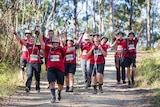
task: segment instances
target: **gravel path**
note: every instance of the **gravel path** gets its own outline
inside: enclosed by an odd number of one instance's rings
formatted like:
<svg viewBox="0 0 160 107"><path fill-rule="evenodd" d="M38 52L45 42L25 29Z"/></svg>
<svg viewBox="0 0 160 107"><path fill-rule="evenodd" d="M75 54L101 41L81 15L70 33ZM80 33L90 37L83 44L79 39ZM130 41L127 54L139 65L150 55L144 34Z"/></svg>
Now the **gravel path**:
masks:
<svg viewBox="0 0 160 107"><path fill-rule="evenodd" d="M84 85L81 71L79 67L77 68L77 72L75 76L75 85L74 92L72 93L66 93L63 89L62 94L62 100L60 101L56 101L56 103L50 103L50 92L48 88L47 90L47 81L43 80L41 82L41 92L37 94L33 87L32 88L30 93L26 94L24 90L24 87L20 87L15 94L7 98L0 106L3 107L96 107L146 107L151 107L150 102L152 93L150 93L150 89L144 88L145 89L139 88L127 88L127 84L117 84L115 79L116 71L115 73L114 60L114 56L113 52L109 52L107 57L106 59L106 63L104 77L104 83L103 87L104 93L92 94L93 90L91 87L87 90L84 89Z"/></svg>

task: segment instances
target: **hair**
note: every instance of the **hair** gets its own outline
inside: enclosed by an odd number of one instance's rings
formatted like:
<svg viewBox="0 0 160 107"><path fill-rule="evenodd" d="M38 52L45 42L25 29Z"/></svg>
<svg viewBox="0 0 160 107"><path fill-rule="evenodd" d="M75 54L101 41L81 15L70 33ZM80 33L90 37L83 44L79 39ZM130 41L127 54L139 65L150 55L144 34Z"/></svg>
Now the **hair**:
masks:
<svg viewBox="0 0 160 107"><path fill-rule="evenodd" d="M47 31L49 32L53 32L54 34L54 31L52 30Z"/></svg>

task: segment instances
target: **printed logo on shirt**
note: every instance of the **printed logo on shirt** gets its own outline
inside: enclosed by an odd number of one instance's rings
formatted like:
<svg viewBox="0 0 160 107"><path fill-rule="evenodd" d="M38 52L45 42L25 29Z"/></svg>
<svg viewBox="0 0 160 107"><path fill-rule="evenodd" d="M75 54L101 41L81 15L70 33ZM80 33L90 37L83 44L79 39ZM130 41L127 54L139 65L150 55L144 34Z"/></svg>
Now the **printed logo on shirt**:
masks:
<svg viewBox="0 0 160 107"><path fill-rule="evenodd" d="M74 60L73 54L68 54L70 55L66 55L66 61Z"/></svg>
<svg viewBox="0 0 160 107"><path fill-rule="evenodd" d="M121 45L118 45L117 48L118 51L121 51L123 49Z"/></svg>
<svg viewBox="0 0 160 107"><path fill-rule="evenodd" d="M82 55L87 55L87 50L83 50Z"/></svg>
<svg viewBox="0 0 160 107"><path fill-rule="evenodd" d="M128 47L129 50L131 50L135 49L134 44L129 44Z"/></svg>
<svg viewBox="0 0 160 107"><path fill-rule="evenodd" d="M33 61L37 61L38 59L38 55L32 54L30 56L30 60Z"/></svg>
<svg viewBox="0 0 160 107"><path fill-rule="evenodd" d="M58 55L51 55L50 60L50 61L55 62L61 61L60 60L60 56Z"/></svg>

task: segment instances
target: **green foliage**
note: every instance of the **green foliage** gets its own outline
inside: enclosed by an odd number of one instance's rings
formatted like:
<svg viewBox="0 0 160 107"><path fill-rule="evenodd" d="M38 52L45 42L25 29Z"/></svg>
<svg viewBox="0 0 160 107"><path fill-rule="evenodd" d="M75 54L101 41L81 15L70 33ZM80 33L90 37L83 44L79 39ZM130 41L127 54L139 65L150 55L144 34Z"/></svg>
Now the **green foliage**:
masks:
<svg viewBox="0 0 160 107"><path fill-rule="evenodd" d="M160 79L160 55L155 53L155 54L152 55L152 56L145 58L141 61L138 63L138 71L137 69L138 73L137 71L138 75L137 73L138 77L139 85L141 84L143 86L147 86L160 87L160 83L159 85Z"/></svg>

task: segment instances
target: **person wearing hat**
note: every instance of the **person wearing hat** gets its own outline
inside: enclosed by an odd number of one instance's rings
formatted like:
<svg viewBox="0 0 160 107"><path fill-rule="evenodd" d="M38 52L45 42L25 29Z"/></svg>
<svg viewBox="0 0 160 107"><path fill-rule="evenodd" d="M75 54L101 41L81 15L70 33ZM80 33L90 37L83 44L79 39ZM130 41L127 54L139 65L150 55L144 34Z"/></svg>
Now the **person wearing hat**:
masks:
<svg viewBox="0 0 160 107"><path fill-rule="evenodd" d="M126 79L125 69L124 62L124 58L123 45L124 41L125 41L123 37L124 35L125 34L121 31L118 31L117 36L114 35L114 31L115 32L119 29L115 29L111 34L111 36L114 42L116 39L117 41L115 45L117 46L115 46L116 50L115 55L115 60L116 74L117 84L121 84L120 83L122 77L122 83L125 84L126 83L125 79Z"/></svg>
<svg viewBox="0 0 160 107"><path fill-rule="evenodd" d="M25 68L27 64L28 50L26 47L27 46L25 46L21 43L22 42L17 39L19 38L16 38L20 43L22 46L20 58L20 62L21 68L20 75L22 79L23 80L24 80L25 70ZM30 43L30 38L32 34L30 30L25 30L24 35L25 33L25 39L22 39L28 43ZM13 34L13 32L17 35L18 35L15 31L15 29L13 28L11 28L12 32Z"/></svg>
<svg viewBox="0 0 160 107"><path fill-rule="evenodd" d="M65 71L64 62L64 58L66 54L66 53L73 52L75 49L75 47L72 47L66 50L66 49L60 46L60 42L58 38L57 37L53 37L55 38L52 38L52 44L46 44L42 41L40 41L41 46L44 51L48 51L49 53L48 52L47 68L47 78L49 83L49 87L51 92L51 103L54 103L56 101L55 86L55 85L57 81L58 89L57 93L58 95L58 100L61 100L61 92L63 88L64 80Z"/></svg>
<svg viewBox="0 0 160 107"><path fill-rule="evenodd" d="M85 34L84 32L82 39L83 37L83 41L84 42L80 41L80 47L79 45L80 48L81 62L82 73L83 73L85 85L85 89L88 89L89 86L90 88L91 84L91 76L89 72L90 70L89 71L90 67L90 57L87 56L87 52L91 49L92 45L92 43L90 41L89 34L85 32Z"/></svg>
<svg viewBox="0 0 160 107"><path fill-rule="evenodd" d="M127 67L127 71L128 85L129 89L131 86L134 86L135 82L134 78L136 69L136 47L139 39L144 28L144 24L142 23L140 31L137 37L135 37L135 34L133 30L129 31L128 36L128 38L126 38L126 41L124 45L125 53L124 58L125 56L125 66ZM130 68L132 65L132 69Z"/></svg>
<svg viewBox="0 0 160 107"><path fill-rule="evenodd" d="M27 68L26 72L27 74L27 79L25 88L26 92L29 92L31 90L31 86L33 74L35 74L36 83L36 87L35 88L38 93L40 92L40 79L41 65L40 52L41 46L36 44L35 43L34 39L36 39L32 36L30 36L29 43L26 41L20 38L14 30L12 31L12 35L15 35L17 40L21 42L20 43L24 45L25 46L26 46L28 54L27 59ZM27 33L29 33L28 31Z"/></svg>
<svg viewBox="0 0 160 107"><path fill-rule="evenodd" d="M74 82L74 75L76 71L76 48L74 51L66 54L64 59L65 67L65 72L66 76L65 74L66 88L66 92L73 92L73 90L74 86L73 88ZM67 45L65 47L66 50L72 47L74 47L74 42L73 38L69 37L68 37L66 41Z"/></svg>

